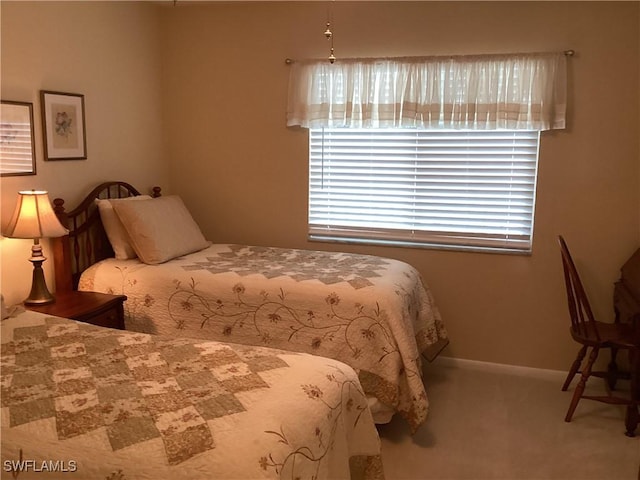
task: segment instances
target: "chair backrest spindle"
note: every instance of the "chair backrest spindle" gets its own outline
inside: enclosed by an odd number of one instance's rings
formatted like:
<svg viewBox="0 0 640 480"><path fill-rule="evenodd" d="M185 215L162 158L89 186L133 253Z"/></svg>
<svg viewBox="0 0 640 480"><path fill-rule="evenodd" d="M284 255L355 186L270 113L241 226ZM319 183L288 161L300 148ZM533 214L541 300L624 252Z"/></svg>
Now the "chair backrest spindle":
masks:
<svg viewBox="0 0 640 480"><path fill-rule="evenodd" d="M572 258L567 245L563 237L559 236L558 238L561 248L562 257L567 296L572 328L581 335L587 335L591 332L599 342L601 339L587 296Z"/></svg>

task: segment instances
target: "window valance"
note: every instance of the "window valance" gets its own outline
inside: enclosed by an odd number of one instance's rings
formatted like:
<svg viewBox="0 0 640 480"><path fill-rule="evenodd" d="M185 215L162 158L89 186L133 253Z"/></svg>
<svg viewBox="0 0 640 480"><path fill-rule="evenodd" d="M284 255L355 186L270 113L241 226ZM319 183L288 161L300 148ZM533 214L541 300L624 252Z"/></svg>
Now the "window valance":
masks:
<svg viewBox="0 0 640 480"><path fill-rule="evenodd" d="M481 130L504 129L544 130L565 128L566 104L566 57L563 52L553 53L386 58L382 59L338 59L333 65L325 60L295 62L291 65L287 125L310 128L331 127L376 128L407 127L449 129L476 129Z"/></svg>

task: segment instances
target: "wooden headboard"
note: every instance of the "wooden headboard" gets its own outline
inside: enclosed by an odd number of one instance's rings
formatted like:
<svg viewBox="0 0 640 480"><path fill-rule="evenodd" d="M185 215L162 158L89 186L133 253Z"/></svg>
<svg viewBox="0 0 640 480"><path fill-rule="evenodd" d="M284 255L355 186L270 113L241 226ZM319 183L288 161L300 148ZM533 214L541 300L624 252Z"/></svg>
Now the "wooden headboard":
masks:
<svg viewBox="0 0 640 480"><path fill-rule="evenodd" d="M77 289L79 280L82 272L92 265L106 258L113 257L114 253L103 226L95 200L100 199L123 198L140 195L139 191L128 183L119 181L112 181L103 183L94 188L78 206L72 210L67 212L64 205L64 200L56 197L53 202L56 215L62 224L69 230L69 234L63 237L53 239L51 244L54 258L56 292L61 292ZM153 187L151 196L158 197L162 194L160 187Z"/></svg>

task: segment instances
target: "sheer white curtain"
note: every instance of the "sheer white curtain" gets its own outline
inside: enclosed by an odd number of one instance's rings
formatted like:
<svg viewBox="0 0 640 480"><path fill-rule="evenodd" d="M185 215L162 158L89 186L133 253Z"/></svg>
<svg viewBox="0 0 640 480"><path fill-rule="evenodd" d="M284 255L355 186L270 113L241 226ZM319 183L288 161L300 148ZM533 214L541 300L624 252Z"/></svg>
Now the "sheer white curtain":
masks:
<svg viewBox="0 0 640 480"><path fill-rule="evenodd" d="M327 60L311 61L297 61L291 65L287 125L310 128L329 127L377 128L406 127L449 129L510 129L543 130L565 128L566 98L566 57L564 53L542 53L437 57L416 57L373 59L339 59L332 65Z"/></svg>

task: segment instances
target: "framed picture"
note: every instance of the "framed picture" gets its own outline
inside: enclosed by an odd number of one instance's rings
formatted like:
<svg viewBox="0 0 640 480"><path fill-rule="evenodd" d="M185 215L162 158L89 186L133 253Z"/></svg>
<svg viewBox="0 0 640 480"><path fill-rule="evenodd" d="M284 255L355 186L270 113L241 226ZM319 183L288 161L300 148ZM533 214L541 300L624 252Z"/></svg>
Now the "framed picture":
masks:
<svg viewBox="0 0 640 480"><path fill-rule="evenodd" d="M36 175L33 111L33 103L0 100L0 176Z"/></svg>
<svg viewBox="0 0 640 480"><path fill-rule="evenodd" d="M45 160L78 160L87 158L85 124L84 95L49 91L41 91L41 102L44 136L44 146Z"/></svg>

